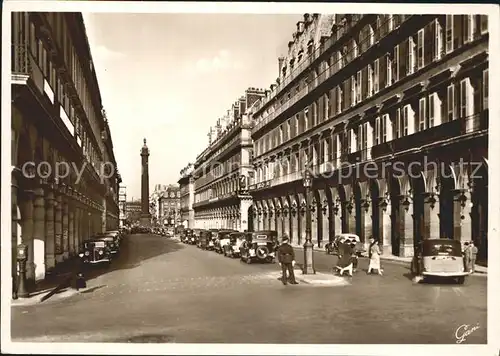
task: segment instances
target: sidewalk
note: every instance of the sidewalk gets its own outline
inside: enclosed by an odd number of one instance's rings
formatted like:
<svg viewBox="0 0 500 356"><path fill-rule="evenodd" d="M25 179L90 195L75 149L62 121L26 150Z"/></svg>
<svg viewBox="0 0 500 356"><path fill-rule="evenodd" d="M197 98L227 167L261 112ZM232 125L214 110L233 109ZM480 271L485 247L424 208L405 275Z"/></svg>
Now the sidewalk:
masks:
<svg viewBox="0 0 500 356"><path fill-rule="evenodd" d="M408 265L411 263L412 257L402 257L391 255L382 255L380 256L381 260L389 261L403 264ZM476 264L475 269L475 274L487 274L488 267L481 266ZM324 247L320 248L315 245L314 247L314 251L317 252L325 252L325 251ZM298 249L303 250L303 246L302 245L292 244L293 249ZM368 258L368 256L366 253L362 255L363 257Z"/></svg>
<svg viewBox="0 0 500 356"><path fill-rule="evenodd" d="M19 306L32 305L54 299L60 299L79 293L73 287L74 279L68 280L72 276L75 270L78 257L73 257L61 263L57 264L51 273L46 275L46 279L36 282L36 284L29 289L30 293L29 297L25 298L12 299L11 304L13 306ZM68 283L62 287L59 291L44 301L41 300L53 290L53 289L67 281Z"/></svg>

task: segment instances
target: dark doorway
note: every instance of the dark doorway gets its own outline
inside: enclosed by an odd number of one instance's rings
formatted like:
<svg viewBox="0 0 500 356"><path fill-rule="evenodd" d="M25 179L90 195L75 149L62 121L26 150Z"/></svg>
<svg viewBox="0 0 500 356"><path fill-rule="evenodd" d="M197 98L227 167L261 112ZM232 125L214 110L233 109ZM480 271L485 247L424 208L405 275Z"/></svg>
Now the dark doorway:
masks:
<svg viewBox="0 0 500 356"><path fill-rule="evenodd" d="M329 234L328 236L324 236L324 241L328 238L328 242L330 242L333 240L335 233L335 222L333 210L333 204L331 192L329 188L325 189L325 191L326 196L328 209L326 214L323 214L323 218L329 219L328 220L328 230Z"/></svg>
<svg viewBox="0 0 500 356"><path fill-rule="evenodd" d="M376 239L382 244L383 237L380 233L380 214L379 199L380 197L378 184L376 180L370 180L370 192L372 212L372 236Z"/></svg>
<svg viewBox="0 0 500 356"><path fill-rule="evenodd" d="M454 237L454 194L455 184L454 180L452 176L450 176L450 170L444 173L440 180L441 185L440 189L439 202L440 236L440 238L444 238L453 239Z"/></svg>
<svg viewBox="0 0 500 356"><path fill-rule="evenodd" d="M254 209L253 205L251 205L248 210L248 231L254 231L254 219L253 217Z"/></svg>
<svg viewBox="0 0 500 356"><path fill-rule="evenodd" d="M316 221L316 231L311 232L317 235L318 247L321 247L321 243L323 240L323 236L326 232L323 231L323 221L328 218L327 215L323 214L321 198L318 191L317 190L313 192L314 199L313 197L314 210L315 209L312 216ZM313 234L313 238L314 240L314 236Z"/></svg>
<svg viewBox="0 0 500 356"><path fill-rule="evenodd" d="M474 173L474 182L472 196L471 222L472 224L472 238L478 249L478 253L477 257L478 261L487 261L488 251L488 172L487 167L484 163L479 170Z"/></svg>
<svg viewBox="0 0 500 356"><path fill-rule="evenodd" d="M344 188L341 184L338 187L338 196L340 200L339 213L341 214L340 219L341 217L341 233L345 233L349 232L348 222L348 218L347 205L346 196Z"/></svg>
<svg viewBox="0 0 500 356"><path fill-rule="evenodd" d="M362 205L362 197L361 190L359 184L356 184L354 188L355 208L355 223L356 227L355 228L356 233L360 238L361 242L365 242L364 226L364 222L365 216Z"/></svg>
<svg viewBox="0 0 500 356"><path fill-rule="evenodd" d="M425 185L423 175L417 178L413 178L412 182L413 200L413 227L414 237L413 235L414 246L417 246L420 241L424 239L428 239L430 236L424 236L424 203Z"/></svg>
<svg viewBox="0 0 500 356"><path fill-rule="evenodd" d="M390 185L391 213L391 236L392 254L396 256L400 256L400 235L401 213L400 208L401 194L399 181L395 178L391 176Z"/></svg>

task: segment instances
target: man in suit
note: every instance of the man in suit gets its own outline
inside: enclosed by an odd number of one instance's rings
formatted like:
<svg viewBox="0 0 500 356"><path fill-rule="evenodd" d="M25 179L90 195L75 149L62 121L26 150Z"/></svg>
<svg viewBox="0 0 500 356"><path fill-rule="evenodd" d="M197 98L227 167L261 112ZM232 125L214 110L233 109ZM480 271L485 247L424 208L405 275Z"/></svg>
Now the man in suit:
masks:
<svg viewBox="0 0 500 356"><path fill-rule="evenodd" d="M282 283L286 286L289 280L291 284L298 284L295 279L294 271L295 259L295 255L294 251L292 247L289 243L288 235L284 235L282 239L282 244L278 247L277 252L277 258L280 265L282 269ZM288 279L287 276L287 270L288 272Z"/></svg>
<svg viewBox="0 0 500 356"><path fill-rule="evenodd" d="M469 243L470 249L470 272L473 273L475 272L475 267L478 250L473 241L470 241L470 245Z"/></svg>

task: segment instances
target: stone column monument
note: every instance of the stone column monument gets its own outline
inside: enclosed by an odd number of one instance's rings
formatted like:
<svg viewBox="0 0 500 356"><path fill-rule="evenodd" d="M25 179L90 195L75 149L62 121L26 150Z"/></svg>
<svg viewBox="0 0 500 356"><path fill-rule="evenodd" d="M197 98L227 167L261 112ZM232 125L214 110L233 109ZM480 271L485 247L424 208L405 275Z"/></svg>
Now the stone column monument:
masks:
<svg viewBox="0 0 500 356"><path fill-rule="evenodd" d="M144 139L144 144L141 150L141 164L142 168L141 191L141 213L140 222L141 226L147 227L151 226L151 216L149 210L149 169L148 164L149 150L146 144L146 139Z"/></svg>

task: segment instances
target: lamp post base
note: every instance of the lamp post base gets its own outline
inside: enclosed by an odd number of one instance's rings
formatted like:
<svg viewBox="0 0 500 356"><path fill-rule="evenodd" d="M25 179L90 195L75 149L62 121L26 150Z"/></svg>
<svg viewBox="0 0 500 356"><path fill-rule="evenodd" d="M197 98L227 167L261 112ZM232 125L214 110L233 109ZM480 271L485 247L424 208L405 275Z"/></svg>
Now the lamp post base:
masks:
<svg viewBox="0 0 500 356"><path fill-rule="evenodd" d="M303 271L302 269L303 274L315 274L313 259L313 243L310 241L306 241L303 247L304 249L304 260Z"/></svg>

